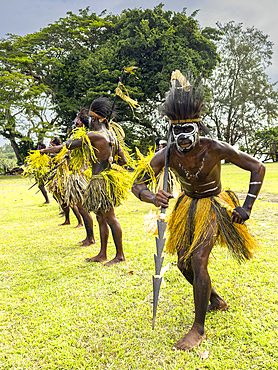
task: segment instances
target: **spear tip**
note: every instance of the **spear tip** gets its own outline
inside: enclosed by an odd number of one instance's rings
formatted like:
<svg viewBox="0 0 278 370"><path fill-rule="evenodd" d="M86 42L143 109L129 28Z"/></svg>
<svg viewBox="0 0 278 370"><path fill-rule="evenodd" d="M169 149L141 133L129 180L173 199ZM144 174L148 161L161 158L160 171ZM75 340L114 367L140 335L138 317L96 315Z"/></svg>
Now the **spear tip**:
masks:
<svg viewBox="0 0 278 370"><path fill-rule="evenodd" d="M152 324L152 328L154 331L155 327L155 317L153 317Z"/></svg>

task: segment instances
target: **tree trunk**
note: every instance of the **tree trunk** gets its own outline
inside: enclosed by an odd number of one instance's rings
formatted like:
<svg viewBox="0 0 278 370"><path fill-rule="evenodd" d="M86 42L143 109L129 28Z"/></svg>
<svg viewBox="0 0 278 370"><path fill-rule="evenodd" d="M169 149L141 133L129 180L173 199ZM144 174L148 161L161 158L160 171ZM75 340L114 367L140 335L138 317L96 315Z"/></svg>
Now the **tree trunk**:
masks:
<svg viewBox="0 0 278 370"><path fill-rule="evenodd" d="M18 164L22 162L23 160L22 156L20 154L18 146L14 139L11 139L10 137L10 142L13 149L15 153L17 160Z"/></svg>

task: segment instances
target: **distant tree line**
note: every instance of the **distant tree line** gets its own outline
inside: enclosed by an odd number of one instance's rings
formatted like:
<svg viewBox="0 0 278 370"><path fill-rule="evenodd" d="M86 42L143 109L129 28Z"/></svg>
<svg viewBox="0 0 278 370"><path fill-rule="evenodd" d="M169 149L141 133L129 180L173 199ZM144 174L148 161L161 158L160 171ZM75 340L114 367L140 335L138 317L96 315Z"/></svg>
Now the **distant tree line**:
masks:
<svg viewBox="0 0 278 370"><path fill-rule="evenodd" d="M1 148L0 146L0 173L6 173L16 166L17 162L17 159L14 152L12 147L8 144L4 144Z"/></svg>
<svg viewBox="0 0 278 370"><path fill-rule="evenodd" d="M120 15L91 13L89 9L80 10L78 15L68 11L67 16L34 33L23 36L9 35L0 41L0 134L10 141L18 161L22 161L29 149L36 148L37 142L56 133L64 139L76 113L82 106L88 106L93 99L99 96L106 96L113 99L120 75L124 67L134 66L138 68L134 74L125 73L123 83L130 96L138 101L140 107L133 113L127 103L118 98L117 120L125 130L127 143L131 148L138 147L144 152L153 144L156 137L166 137L167 121L159 116L157 109L169 87L171 72L176 69L186 72L189 68L194 75L202 78L207 86L207 110L205 119L218 139L240 145L242 149L252 154L260 155L258 147L254 150L255 131L272 129L277 118L277 93L264 70L271 62L272 44L262 32L253 28L246 30L232 22L222 26L219 22L216 28L201 29L196 18L197 11L187 17L185 8L182 12L164 11L162 3L153 9L126 9ZM259 150L268 151L267 147Z"/></svg>

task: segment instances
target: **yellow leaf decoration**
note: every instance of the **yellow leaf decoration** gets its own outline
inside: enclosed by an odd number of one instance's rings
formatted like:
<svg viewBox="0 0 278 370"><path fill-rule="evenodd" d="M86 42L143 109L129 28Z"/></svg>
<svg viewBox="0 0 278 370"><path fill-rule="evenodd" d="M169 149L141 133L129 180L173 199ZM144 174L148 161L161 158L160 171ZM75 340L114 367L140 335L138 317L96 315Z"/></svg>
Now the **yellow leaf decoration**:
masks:
<svg viewBox="0 0 278 370"><path fill-rule="evenodd" d="M151 148L150 147L147 156L145 156L140 152L138 148L136 148L136 153L138 158L135 170L133 173L133 177L134 181L137 180L136 182L137 184L144 183L144 175L148 175L149 179L146 181L150 186L153 189L155 189L157 185L157 182L155 174L151 166L150 165L151 160L155 154L155 150Z"/></svg>
<svg viewBox="0 0 278 370"><path fill-rule="evenodd" d="M40 150L31 150L30 152L29 150L29 155L25 158L24 165L24 171L23 176L31 175L35 176L36 180L38 181L49 171L50 167L50 158L45 154L40 154Z"/></svg>
<svg viewBox="0 0 278 370"><path fill-rule="evenodd" d="M125 72L128 72L132 74L138 79L138 78L133 71L134 69L138 69L138 67L132 66L130 67L128 67L124 68Z"/></svg>
<svg viewBox="0 0 278 370"><path fill-rule="evenodd" d="M171 84L174 79L178 80L181 86L180 89L184 89L186 91L190 91L190 88L191 86L189 82L186 78L179 70L176 70L172 72L171 80Z"/></svg>
<svg viewBox="0 0 278 370"><path fill-rule="evenodd" d="M134 169L135 167L135 161L132 156L131 153L132 152L131 150L126 144L124 140L125 136L124 130L122 128L119 124L113 121L110 121L109 124L109 129L113 135L117 138L127 160L127 166L128 166ZM117 154L115 157L115 161L117 162Z"/></svg>
<svg viewBox="0 0 278 370"><path fill-rule="evenodd" d="M92 163L97 163L97 158L94 151L98 149L93 147L89 138L87 134L88 133L85 127L80 127L72 131L72 139L82 139L82 146L71 150L70 161L70 170L76 173L80 173L85 168L90 168ZM70 150L70 145L69 148Z"/></svg>
<svg viewBox="0 0 278 370"><path fill-rule="evenodd" d="M139 107L139 103L135 100L131 98L130 98L129 94L127 90L123 84L119 82L119 83L116 89L116 95L118 95L121 99L125 101L133 108L137 109ZM123 93L122 88L125 90L125 94Z"/></svg>

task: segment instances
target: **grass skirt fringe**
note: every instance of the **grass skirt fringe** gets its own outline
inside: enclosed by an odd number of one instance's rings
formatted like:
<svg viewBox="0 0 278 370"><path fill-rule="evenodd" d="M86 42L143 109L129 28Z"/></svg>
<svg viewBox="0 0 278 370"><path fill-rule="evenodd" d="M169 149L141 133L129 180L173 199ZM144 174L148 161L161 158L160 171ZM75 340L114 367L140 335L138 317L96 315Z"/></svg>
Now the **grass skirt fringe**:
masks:
<svg viewBox="0 0 278 370"><path fill-rule="evenodd" d="M168 175L167 188L167 192L173 195L174 197L175 198L179 198L178 197L180 193L180 189L181 187L175 175L171 170L172 169L168 169ZM163 190L163 186L165 169L164 167L159 173L156 178L157 182L157 187L155 188L155 192L156 194L159 190Z"/></svg>
<svg viewBox="0 0 278 370"><path fill-rule="evenodd" d="M64 203L64 195L60 188L58 178L56 177L54 178L53 178L47 186L48 193L49 192L50 192L55 200L56 200L59 205L62 206Z"/></svg>
<svg viewBox="0 0 278 370"><path fill-rule="evenodd" d="M108 171L104 171L98 175L93 175L84 197L84 208L89 212L93 211L94 213L103 212L108 212L112 207L116 207L121 205L122 201L127 198L131 184L132 179L127 173L127 171L121 172L112 169Z"/></svg>
<svg viewBox="0 0 278 370"><path fill-rule="evenodd" d="M237 196L231 191L223 191L217 196L206 198L197 199L188 197L183 193L178 199L167 225L168 236L166 246L166 252L173 254L184 248L185 249L184 258L185 262L201 241L206 239L208 232L212 225L215 225L214 235L217 235L217 243L228 248L239 262L247 260L253 257L254 252L259 249L259 244L250 234L245 225L231 223L230 219L234 208L240 205Z"/></svg>
<svg viewBox="0 0 278 370"><path fill-rule="evenodd" d="M52 194L54 198L58 203L62 207L66 206L65 201L65 195L66 187L69 175L69 172L68 167L66 162L62 162L57 169L53 171L52 175L50 175L50 179L52 177L47 186L47 190Z"/></svg>
<svg viewBox="0 0 278 370"><path fill-rule="evenodd" d="M76 205L82 205L84 201L84 195L85 191L88 186L88 183L86 179L84 174L80 173L73 174L73 173L69 176L65 189L65 195L64 199L66 204L71 206Z"/></svg>

